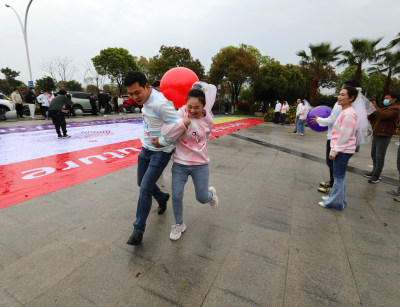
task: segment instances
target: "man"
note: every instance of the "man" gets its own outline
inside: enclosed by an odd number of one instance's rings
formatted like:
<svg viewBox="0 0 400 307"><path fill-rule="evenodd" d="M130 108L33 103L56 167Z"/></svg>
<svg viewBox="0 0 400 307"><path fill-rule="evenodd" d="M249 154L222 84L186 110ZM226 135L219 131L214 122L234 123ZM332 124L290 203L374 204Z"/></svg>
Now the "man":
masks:
<svg viewBox="0 0 400 307"><path fill-rule="evenodd" d="M303 105L300 98L299 99L298 98L296 102L297 104L296 112L295 123L295 127L293 132L291 133L296 134L297 132L297 127L300 113L303 106Z"/></svg>
<svg viewBox="0 0 400 307"><path fill-rule="evenodd" d="M35 119L36 100L36 97L34 93L33 92L33 88L29 88L27 93L24 98L25 98L25 101L29 104L30 116L31 119Z"/></svg>
<svg viewBox="0 0 400 307"><path fill-rule="evenodd" d="M92 115L97 115L97 110L96 103L97 99L95 98L93 93L91 93L89 99L92 110Z"/></svg>
<svg viewBox="0 0 400 307"><path fill-rule="evenodd" d="M279 100L276 101L275 112L275 124L279 124L280 113L282 105Z"/></svg>
<svg viewBox="0 0 400 307"><path fill-rule="evenodd" d="M152 205L152 196L159 203L158 214L162 214L165 212L170 195L161 191L156 183L169 161L175 145L161 135L161 128L164 123L171 124L177 122L180 118L172 102L168 101L161 93L151 88L148 83L146 76L140 72L129 72L126 77L124 83L127 89L129 96L139 105L143 105L142 112L144 132L141 137L142 149L138 157L137 178L137 182L140 188L140 193L137 206L136 219L133 232L127 243L130 245L139 245L142 240L146 225L146 221ZM153 138L158 138L159 144L164 147L159 148L155 147L152 143Z"/></svg>
<svg viewBox="0 0 400 307"><path fill-rule="evenodd" d="M52 119L54 125L59 138L68 138L71 136L67 135L66 123L64 115L65 113L69 113L69 110L63 110L64 106L66 106L71 103L71 101L67 96L67 92L63 89L58 92L58 96L53 99L50 105L49 110L49 115ZM63 135L61 135L60 127L62 129Z"/></svg>
<svg viewBox="0 0 400 307"><path fill-rule="evenodd" d="M98 97L99 107L99 115L101 115L101 114L100 110L105 107L105 95L104 95L102 90L100 90L99 93Z"/></svg>
<svg viewBox="0 0 400 307"><path fill-rule="evenodd" d="M373 170L363 176L369 178L368 182L376 184L380 182L380 178L384 163L387 148L390 142L392 135L395 133L400 113L400 108L397 104L400 97L400 93L390 92L384 96L383 107L379 108L375 101L370 103L376 108L375 112L368 116L373 129L373 138L371 148L371 157L373 161Z"/></svg>
<svg viewBox="0 0 400 307"><path fill-rule="evenodd" d="M109 115L111 114L111 110L112 108L110 103L112 98L111 97L111 92L107 92L107 94L105 96L105 114Z"/></svg>
<svg viewBox="0 0 400 307"><path fill-rule="evenodd" d="M16 107L17 117L22 118L24 118L23 110L22 99L20 94L18 88L14 88L14 90L11 96L12 102L13 100L16 105Z"/></svg>

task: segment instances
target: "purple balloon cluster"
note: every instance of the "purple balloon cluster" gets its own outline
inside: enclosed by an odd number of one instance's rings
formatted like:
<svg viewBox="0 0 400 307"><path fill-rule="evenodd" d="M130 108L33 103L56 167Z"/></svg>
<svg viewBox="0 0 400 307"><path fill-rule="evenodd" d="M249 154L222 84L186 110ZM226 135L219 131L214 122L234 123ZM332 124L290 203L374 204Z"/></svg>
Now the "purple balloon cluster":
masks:
<svg viewBox="0 0 400 307"><path fill-rule="evenodd" d="M316 114L318 117L327 118L331 114L332 110L330 107L326 106L318 106L314 108L308 113L307 120L308 127L317 132L323 132L328 130L328 126L322 127L316 123L317 124L313 124L311 121L315 116Z"/></svg>

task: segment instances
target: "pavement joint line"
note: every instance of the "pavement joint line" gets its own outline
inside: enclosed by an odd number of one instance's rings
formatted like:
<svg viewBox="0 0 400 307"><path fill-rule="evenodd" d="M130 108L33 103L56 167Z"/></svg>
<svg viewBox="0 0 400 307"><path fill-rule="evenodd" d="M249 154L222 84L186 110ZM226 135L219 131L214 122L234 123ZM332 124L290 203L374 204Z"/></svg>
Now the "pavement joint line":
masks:
<svg viewBox="0 0 400 307"><path fill-rule="evenodd" d="M267 147L296 156L310 160L322 164L326 164L326 160L316 156L299 151L291 149L270 143L251 138L241 135L232 133L227 135L263 146ZM352 166L348 166L346 171L360 176L362 176L368 171ZM399 184L398 180L385 176L381 176L381 182L391 185L396 186Z"/></svg>

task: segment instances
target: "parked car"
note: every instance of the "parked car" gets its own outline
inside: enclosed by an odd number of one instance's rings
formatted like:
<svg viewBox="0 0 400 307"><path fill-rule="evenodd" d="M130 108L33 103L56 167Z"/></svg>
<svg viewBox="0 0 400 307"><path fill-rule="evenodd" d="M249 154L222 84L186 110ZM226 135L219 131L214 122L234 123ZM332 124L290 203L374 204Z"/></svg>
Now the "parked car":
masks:
<svg viewBox="0 0 400 307"><path fill-rule="evenodd" d="M4 100L8 100L10 101L13 100L6 95L2 93L0 93L0 99Z"/></svg>
<svg viewBox="0 0 400 307"><path fill-rule="evenodd" d="M132 99L127 95L123 95L124 103L123 101L124 108L128 111L132 113L135 113L135 108L137 108L142 109L143 105L139 105Z"/></svg>
<svg viewBox="0 0 400 307"><path fill-rule="evenodd" d="M92 110L89 98L91 93L86 92L70 91L71 98L72 104L72 110L74 111L78 109L80 109L84 112L91 112ZM98 111L99 109L99 104L97 100L96 102L96 107ZM95 99L97 99L97 97L95 94Z"/></svg>
<svg viewBox="0 0 400 307"><path fill-rule="evenodd" d="M1 95L3 95L0 97L4 97L7 99L0 98L0 120L5 120L5 113L9 111L14 111L15 109L15 103L9 100L8 97L2 94L0 94Z"/></svg>

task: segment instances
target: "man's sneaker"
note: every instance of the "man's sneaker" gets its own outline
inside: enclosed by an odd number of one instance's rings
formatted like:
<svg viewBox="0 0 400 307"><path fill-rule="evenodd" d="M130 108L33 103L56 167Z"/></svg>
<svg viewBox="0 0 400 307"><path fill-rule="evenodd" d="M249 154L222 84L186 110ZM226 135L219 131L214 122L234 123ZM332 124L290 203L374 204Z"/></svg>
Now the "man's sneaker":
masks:
<svg viewBox="0 0 400 307"><path fill-rule="evenodd" d="M66 134L65 134L61 137L66 138L70 138L72 136L70 136Z"/></svg>
<svg viewBox="0 0 400 307"><path fill-rule="evenodd" d="M332 188L333 187L328 187L324 188L322 187L317 189L319 190L317 191L328 194L331 192Z"/></svg>
<svg viewBox="0 0 400 307"><path fill-rule="evenodd" d="M322 200L326 201L324 200L328 200L329 196L324 196L323 195Z"/></svg>
<svg viewBox="0 0 400 307"><path fill-rule="evenodd" d="M399 189L388 189L387 192L388 193L392 195L399 196L400 196Z"/></svg>
<svg viewBox="0 0 400 307"><path fill-rule="evenodd" d="M170 193L169 195L167 192L166 197L164 202L159 204L158 210L158 214L160 215L164 213L166 211L167 205L167 201L168 201L170 197Z"/></svg>
<svg viewBox="0 0 400 307"><path fill-rule="evenodd" d="M60 139L64 137L60 134L58 134L58 138Z"/></svg>
<svg viewBox="0 0 400 307"><path fill-rule="evenodd" d="M373 172L368 172L363 175L363 176L367 178L371 178L373 176Z"/></svg>
<svg viewBox="0 0 400 307"><path fill-rule="evenodd" d="M372 177L367 181L370 183L374 183L375 184L380 182L380 178L378 178L374 176Z"/></svg>
<svg viewBox="0 0 400 307"><path fill-rule="evenodd" d="M171 225L170 239L173 240L177 240L181 237L182 233L186 230L186 226L183 222L182 224L176 224L172 226Z"/></svg>
<svg viewBox="0 0 400 307"><path fill-rule="evenodd" d="M330 181L322 181L324 182L320 182L319 185L322 187L326 188L327 187L331 187L331 185Z"/></svg>
<svg viewBox="0 0 400 307"><path fill-rule="evenodd" d="M213 194L211 201L210 199L210 204L213 209L216 209L214 208L218 207L218 198L216 194L216 189L213 187L209 187L209 191Z"/></svg>
<svg viewBox="0 0 400 307"><path fill-rule="evenodd" d="M400 202L400 196L396 196L395 198L394 196L394 200L398 202Z"/></svg>
<svg viewBox="0 0 400 307"><path fill-rule="evenodd" d="M141 233L133 231L133 232L128 241L127 242L128 245L136 245L134 246L141 244L143 237L143 233Z"/></svg>

